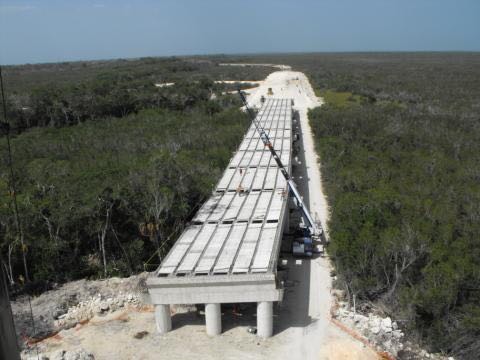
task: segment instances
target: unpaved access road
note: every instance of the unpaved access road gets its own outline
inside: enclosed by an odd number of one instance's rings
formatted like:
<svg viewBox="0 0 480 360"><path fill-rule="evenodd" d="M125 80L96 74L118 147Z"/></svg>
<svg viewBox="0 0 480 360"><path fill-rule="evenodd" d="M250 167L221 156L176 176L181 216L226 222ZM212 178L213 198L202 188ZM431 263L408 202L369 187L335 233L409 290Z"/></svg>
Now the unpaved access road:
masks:
<svg viewBox="0 0 480 360"><path fill-rule="evenodd" d="M291 70L291 66L289 65L278 64L264 63L220 63L219 66L229 66L250 67L267 67L276 68L282 70Z"/></svg>
<svg viewBox="0 0 480 360"><path fill-rule="evenodd" d="M287 291L282 305L288 310L288 315L282 313L277 321L297 324L276 335L277 346L272 347L272 358L283 359L378 359L376 353L337 328L330 320L330 311L333 300L331 293L331 264L327 257L318 257L314 259L300 261L290 258L288 266L288 279L296 285ZM297 186L314 218L322 223L324 229L328 235L327 225L329 214L328 204L322 185L319 158L315 150L313 137L308 118L308 109L323 105L322 99L316 97L307 77L302 72L286 71L278 71L269 75L259 87L252 90L247 99L252 106L261 106L261 96L268 97L267 92L270 87L274 98L293 98L294 107L299 113L300 122L298 128L301 145L297 160L299 171L293 174Z"/></svg>
<svg viewBox="0 0 480 360"><path fill-rule="evenodd" d="M240 309L241 316L224 307L222 319L223 333L216 337L207 337L203 315L193 312L176 313L172 318L173 331L163 335L156 334L153 312L128 310L111 314L104 318L95 318L85 325L61 332L56 336L42 342L41 347L42 353L61 349L71 350L81 347L93 353L96 359L229 359L281 359L360 360L379 359L375 352L339 329L330 320L330 311L333 300L331 292L331 267L328 258L322 257L309 260L299 260L284 254L287 264L287 286L283 302L275 307L274 336L264 341L246 331L249 326L255 325L255 308ZM272 89L274 97L286 97L294 99L295 107L299 112L300 121L297 125L301 136L301 146L298 156L298 170L294 174L297 185L312 213L326 226L328 218L328 206L322 189L320 169L307 116L307 109L321 105L322 101L316 97L307 78L303 73L286 70L273 72L256 88L251 90L248 100L251 105L259 106L262 95L267 96L268 87ZM142 338L136 339L134 334L145 331L149 333Z"/></svg>

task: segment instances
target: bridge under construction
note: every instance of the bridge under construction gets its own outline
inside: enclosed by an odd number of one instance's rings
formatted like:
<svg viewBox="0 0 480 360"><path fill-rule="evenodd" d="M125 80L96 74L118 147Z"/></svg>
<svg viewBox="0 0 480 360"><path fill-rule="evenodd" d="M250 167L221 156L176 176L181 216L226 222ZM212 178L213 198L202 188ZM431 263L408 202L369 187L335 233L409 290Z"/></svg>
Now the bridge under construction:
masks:
<svg viewBox="0 0 480 360"><path fill-rule="evenodd" d="M270 337L273 332L273 302L283 300L283 290L277 276L277 264L284 228L288 226L289 214L288 205L289 191L287 183L271 153L266 147L253 122L211 196L202 206L180 236L157 270L148 278L147 283L152 302L155 306L155 315L158 332L165 333L172 329L170 304L205 304L206 334L215 335L221 334L221 303L257 303L257 334L262 337ZM256 117L256 124L263 128L286 170L290 173L292 153L292 123L293 115L291 99L269 98L264 103Z"/></svg>

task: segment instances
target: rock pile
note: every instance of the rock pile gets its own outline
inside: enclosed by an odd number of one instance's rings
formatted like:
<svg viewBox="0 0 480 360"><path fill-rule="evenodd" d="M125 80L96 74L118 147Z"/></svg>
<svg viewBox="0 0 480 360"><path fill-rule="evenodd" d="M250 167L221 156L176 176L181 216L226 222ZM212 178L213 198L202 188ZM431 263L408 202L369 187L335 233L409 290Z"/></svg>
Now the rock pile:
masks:
<svg viewBox="0 0 480 360"><path fill-rule="evenodd" d="M11 303L18 337L25 340L21 343L22 348L28 347L27 343L34 339L39 339L47 337L63 329L73 326L78 322L90 319L100 311L105 312L113 311L127 305L136 306L139 300L148 304L148 295L145 283L148 273L143 273L127 278L112 278L100 280L78 280L66 283L31 299L26 296L18 298ZM30 299L33 312L35 327L32 326L32 314L30 310ZM100 303L103 309L98 309Z"/></svg>
<svg viewBox="0 0 480 360"><path fill-rule="evenodd" d="M336 313L337 317L348 326L355 329L375 344L380 344L383 349L395 356L397 355L398 351L403 349L402 337L404 337L404 333L399 329L398 324L389 317L383 318L370 313L367 316L349 311L346 303L341 303Z"/></svg>
<svg viewBox="0 0 480 360"><path fill-rule="evenodd" d="M76 324L90 319L97 315L100 315L115 311L125 307L138 307L142 306L142 301L137 295L130 293L128 294L120 293L116 296L106 298L100 294L98 294L69 308L62 314L57 311L57 318L54 324L56 328L63 329L75 326Z"/></svg>
<svg viewBox="0 0 480 360"><path fill-rule="evenodd" d="M94 360L94 355L88 352L83 349L78 349L76 350L69 350L71 351L61 350L57 351L50 354L42 354L38 356L22 357L23 359L28 360Z"/></svg>
<svg viewBox="0 0 480 360"><path fill-rule="evenodd" d="M116 311L128 308L142 308L150 302L145 284L148 273L143 273L127 278L112 278L101 280L78 280L67 283L33 298L21 297L12 302L12 307L18 337L25 340L21 342L22 350L22 359L37 358L36 351L41 354L38 358L53 360L91 360L93 356L81 349L77 351L60 351L50 354L45 354L46 349L42 347L42 343L36 343L36 340L50 336L60 332L73 330L76 325L89 320L96 316L103 316ZM30 300L32 305L35 327L32 326L32 319L30 309Z"/></svg>
<svg viewBox="0 0 480 360"><path fill-rule="evenodd" d="M386 351L392 355L400 359L422 359L445 360L454 360L453 357L446 357L442 355L429 353L405 339L405 335L399 327L398 323L389 317L382 317L371 313L363 315L349 310L347 302L339 302L339 306L334 315L343 323L349 327L356 330L373 344L377 346L379 350Z"/></svg>

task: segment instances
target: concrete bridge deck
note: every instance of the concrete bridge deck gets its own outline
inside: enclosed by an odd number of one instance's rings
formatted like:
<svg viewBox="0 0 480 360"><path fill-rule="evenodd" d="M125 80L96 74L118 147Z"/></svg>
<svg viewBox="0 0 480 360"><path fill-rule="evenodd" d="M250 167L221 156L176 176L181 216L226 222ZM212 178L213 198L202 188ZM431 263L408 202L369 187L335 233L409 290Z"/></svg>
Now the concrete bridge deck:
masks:
<svg viewBox="0 0 480 360"><path fill-rule="evenodd" d="M258 302L259 311L267 315L257 317L266 321L258 325L259 335L266 337L272 334L272 302L282 300L283 292L276 282L276 266L284 227L288 219L288 192L287 185L268 149L264 146L253 123L229 164L212 195L199 210L177 241L158 269L147 281L152 301L156 305L158 329L162 332L170 330L169 304L191 304L206 303L207 333L214 334L221 332L220 307L220 303ZM291 171L292 130L292 100L269 98L257 113L257 120L269 134L272 142L283 163Z"/></svg>

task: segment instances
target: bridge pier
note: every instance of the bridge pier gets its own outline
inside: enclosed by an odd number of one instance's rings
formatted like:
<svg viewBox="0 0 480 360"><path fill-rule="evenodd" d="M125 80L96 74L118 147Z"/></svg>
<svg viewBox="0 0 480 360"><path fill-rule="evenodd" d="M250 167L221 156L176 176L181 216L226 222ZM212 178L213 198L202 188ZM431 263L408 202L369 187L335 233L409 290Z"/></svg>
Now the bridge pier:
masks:
<svg viewBox="0 0 480 360"><path fill-rule="evenodd" d="M160 305L155 305L155 318L157 329L158 332L162 334L169 332L172 328L171 316L170 311L170 307L169 305L159 304Z"/></svg>
<svg viewBox="0 0 480 360"><path fill-rule="evenodd" d="M217 303L209 303L205 305L206 332L209 336L213 336L220 335L222 327L221 312L221 304Z"/></svg>
<svg viewBox="0 0 480 360"><path fill-rule="evenodd" d="M269 301L263 301L257 303L257 334L259 337L266 338L273 336L273 302Z"/></svg>

